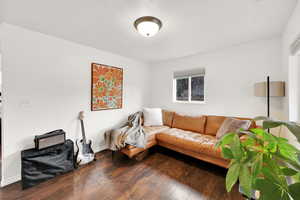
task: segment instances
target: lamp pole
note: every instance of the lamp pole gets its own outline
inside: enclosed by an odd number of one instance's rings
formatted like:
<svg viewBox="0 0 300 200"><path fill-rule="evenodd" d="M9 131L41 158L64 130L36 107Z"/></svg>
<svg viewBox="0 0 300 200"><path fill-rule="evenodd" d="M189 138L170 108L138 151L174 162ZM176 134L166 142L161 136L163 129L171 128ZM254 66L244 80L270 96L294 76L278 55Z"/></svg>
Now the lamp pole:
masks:
<svg viewBox="0 0 300 200"><path fill-rule="evenodd" d="M270 78L271 77L267 76L267 117L270 118ZM270 129L269 128L267 129L270 134Z"/></svg>
<svg viewBox="0 0 300 200"><path fill-rule="evenodd" d="M267 116L269 119L270 115L270 78L271 77L267 76Z"/></svg>

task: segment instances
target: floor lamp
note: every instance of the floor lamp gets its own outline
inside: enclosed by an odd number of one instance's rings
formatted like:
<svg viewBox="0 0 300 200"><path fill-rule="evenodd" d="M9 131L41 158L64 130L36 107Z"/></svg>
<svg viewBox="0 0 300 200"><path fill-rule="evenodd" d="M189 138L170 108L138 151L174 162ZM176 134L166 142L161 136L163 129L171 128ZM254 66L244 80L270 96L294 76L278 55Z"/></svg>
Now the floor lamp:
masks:
<svg viewBox="0 0 300 200"><path fill-rule="evenodd" d="M254 89L255 96L260 97L266 97L267 99L267 116L270 117L270 97L284 97L285 95L285 82L281 81L270 81L270 77L268 76L266 82L260 82L255 84Z"/></svg>

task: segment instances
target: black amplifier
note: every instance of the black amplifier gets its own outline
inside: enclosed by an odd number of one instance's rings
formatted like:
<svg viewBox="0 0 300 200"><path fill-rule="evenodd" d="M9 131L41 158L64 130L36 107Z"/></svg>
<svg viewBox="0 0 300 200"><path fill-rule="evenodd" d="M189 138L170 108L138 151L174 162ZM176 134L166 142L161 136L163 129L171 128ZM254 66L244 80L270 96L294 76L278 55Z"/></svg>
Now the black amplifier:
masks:
<svg viewBox="0 0 300 200"><path fill-rule="evenodd" d="M58 144L62 144L65 143L66 137L65 132L61 129L60 129L41 135L35 136L34 143L35 141L35 148L38 150L53 146Z"/></svg>

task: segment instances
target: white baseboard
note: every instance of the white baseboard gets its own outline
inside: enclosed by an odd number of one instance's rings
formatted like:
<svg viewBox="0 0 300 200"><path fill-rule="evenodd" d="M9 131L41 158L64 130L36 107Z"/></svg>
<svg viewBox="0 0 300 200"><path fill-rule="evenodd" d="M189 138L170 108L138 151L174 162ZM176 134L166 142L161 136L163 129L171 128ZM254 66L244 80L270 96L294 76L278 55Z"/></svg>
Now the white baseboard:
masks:
<svg viewBox="0 0 300 200"><path fill-rule="evenodd" d="M13 183L17 182L21 180L21 175L18 175L14 176L3 179L3 176L1 182L1 187L3 187Z"/></svg>
<svg viewBox="0 0 300 200"><path fill-rule="evenodd" d="M97 147L94 149L95 154L96 153L97 153L106 149L108 149L108 146L106 145L102 145Z"/></svg>

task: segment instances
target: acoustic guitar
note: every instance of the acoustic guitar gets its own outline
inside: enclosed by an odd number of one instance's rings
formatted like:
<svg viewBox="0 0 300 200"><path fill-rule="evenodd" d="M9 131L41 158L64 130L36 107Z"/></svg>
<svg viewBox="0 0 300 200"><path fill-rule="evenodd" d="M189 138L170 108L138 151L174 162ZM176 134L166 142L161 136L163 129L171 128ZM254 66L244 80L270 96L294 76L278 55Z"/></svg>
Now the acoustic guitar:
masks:
<svg viewBox="0 0 300 200"><path fill-rule="evenodd" d="M94 152L91 147L92 141L90 140L87 141L85 133L84 123L83 122L84 117L84 113L82 110L79 114L79 119L81 124L82 138L81 140L76 140L77 151L76 154L76 161L78 165L83 165L92 162L95 158Z"/></svg>

